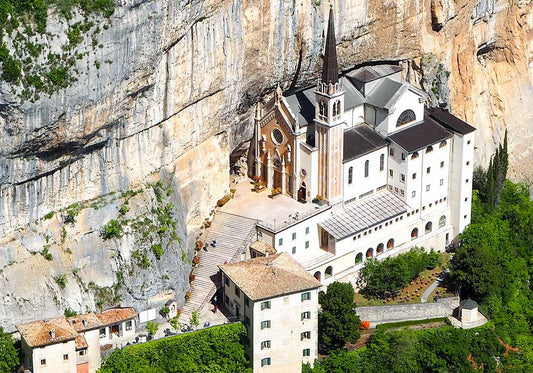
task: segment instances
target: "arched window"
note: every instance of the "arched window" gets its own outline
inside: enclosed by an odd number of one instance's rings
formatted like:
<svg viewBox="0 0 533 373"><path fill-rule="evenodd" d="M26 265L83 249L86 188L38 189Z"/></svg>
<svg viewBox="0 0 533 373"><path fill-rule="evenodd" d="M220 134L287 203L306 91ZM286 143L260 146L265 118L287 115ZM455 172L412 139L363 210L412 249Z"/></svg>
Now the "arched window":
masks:
<svg viewBox="0 0 533 373"><path fill-rule="evenodd" d="M426 153L432 152L433 151L433 147L431 146L430 146L426 149Z"/></svg>
<svg viewBox="0 0 533 373"><path fill-rule="evenodd" d="M369 175L369 160L366 160L365 163L364 176L366 179Z"/></svg>
<svg viewBox="0 0 533 373"><path fill-rule="evenodd" d="M339 100L334 103L333 108L334 113L332 114L335 116L339 116L340 114L341 108L341 104Z"/></svg>
<svg viewBox="0 0 533 373"><path fill-rule="evenodd" d="M439 146L439 148L442 148L446 146L447 144L447 142L446 141L442 141Z"/></svg>
<svg viewBox="0 0 533 373"><path fill-rule="evenodd" d="M348 174L348 184L352 184L353 180L353 167L349 167Z"/></svg>
<svg viewBox="0 0 533 373"><path fill-rule="evenodd" d="M314 278L318 280L319 281L321 281L321 273L322 272L318 271L314 273Z"/></svg>
<svg viewBox="0 0 533 373"><path fill-rule="evenodd" d="M388 240L387 245L387 250L390 250L394 248L394 238L393 240L392 238Z"/></svg>
<svg viewBox="0 0 533 373"><path fill-rule="evenodd" d="M444 227L446 224L446 216L444 215L440 217L439 222L439 227Z"/></svg>
<svg viewBox="0 0 533 373"><path fill-rule="evenodd" d="M426 224L425 228L425 232L426 234L431 232L432 230L432 222L430 221Z"/></svg>
<svg viewBox="0 0 533 373"><path fill-rule="evenodd" d="M380 171L383 171L384 169L384 154L381 154L380 157Z"/></svg>
<svg viewBox="0 0 533 373"><path fill-rule="evenodd" d="M411 157L411 159L415 159L418 158L419 154L418 152L414 152Z"/></svg>
<svg viewBox="0 0 533 373"><path fill-rule="evenodd" d="M366 253L366 258L368 259L373 257L373 249L371 248L369 248Z"/></svg>
<svg viewBox="0 0 533 373"><path fill-rule="evenodd" d="M332 266L328 266L325 271L325 278L328 278L332 276L332 272L333 272Z"/></svg>
<svg viewBox="0 0 533 373"><path fill-rule="evenodd" d="M377 246L376 250L378 255L382 253L383 253L384 245L385 244L381 243Z"/></svg>
<svg viewBox="0 0 533 373"><path fill-rule="evenodd" d="M358 264L362 262L363 260L363 255L362 253L358 253L356 256L355 260L355 264Z"/></svg>
<svg viewBox="0 0 533 373"><path fill-rule="evenodd" d="M396 127L399 127L403 125L414 121L415 119L416 121L416 116L413 110L408 109L403 112L402 112L398 118L397 122Z"/></svg>
<svg viewBox="0 0 533 373"><path fill-rule="evenodd" d="M326 117L327 115L327 105L325 101L320 101L319 106L319 112L320 116Z"/></svg>
<svg viewBox="0 0 533 373"><path fill-rule="evenodd" d="M418 228L414 228L411 233L411 239L415 239L418 238Z"/></svg>

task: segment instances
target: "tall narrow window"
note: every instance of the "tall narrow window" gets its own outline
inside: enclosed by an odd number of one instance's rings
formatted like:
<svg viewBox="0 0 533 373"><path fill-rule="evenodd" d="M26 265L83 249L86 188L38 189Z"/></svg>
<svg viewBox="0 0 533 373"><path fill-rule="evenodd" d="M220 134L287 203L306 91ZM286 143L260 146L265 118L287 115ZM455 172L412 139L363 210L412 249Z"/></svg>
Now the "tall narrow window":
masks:
<svg viewBox="0 0 533 373"><path fill-rule="evenodd" d="M380 159L380 171L383 171L384 169L384 154L381 154Z"/></svg>
<svg viewBox="0 0 533 373"><path fill-rule="evenodd" d="M353 167L349 167L348 174L348 184L352 184L353 180Z"/></svg>
<svg viewBox="0 0 533 373"><path fill-rule="evenodd" d="M369 160L366 160L365 163L364 176L366 179L369 175Z"/></svg>

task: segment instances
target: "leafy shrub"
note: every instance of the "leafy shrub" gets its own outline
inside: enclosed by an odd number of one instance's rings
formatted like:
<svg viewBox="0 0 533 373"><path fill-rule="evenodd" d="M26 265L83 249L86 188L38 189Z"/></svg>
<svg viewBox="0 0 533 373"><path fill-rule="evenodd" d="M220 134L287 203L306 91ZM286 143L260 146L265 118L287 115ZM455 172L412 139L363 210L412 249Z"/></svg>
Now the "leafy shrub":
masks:
<svg viewBox="0 0 533 373"><path fill-rule="evenodd" d="M160 309L159 314L163 317L167 317L170 311L170 309L169 308L165 306Z"/></svg>
<svg viewBox="0 0 533 373"><path fill-rule="evenodd" d="M123 234L123 228L121 222L115 219L113 219L106 224L105 224L102 230L101 234L103 239L106 240L113 238L121 238Z"/></svg>
<svg viewBox="0 0 533 373"><path fill-rule="evenodd" d="M67 317L77 316L77 312L76 312L73 310L69 308L66 308L64 311L64 316Z"/></svg>
<svg viewBox="0 0 533 373"><path fill-rule="evenodd" d="M81 210L80 204L76 203L67 208L66 214L63 215L63 219L64 223L68 224L72 224L72 225L76 223L76 218Z"/></svg>
<svg viewBox="0 0 533 373"><path fill-rule="evenodd" d="M159 328L159 326L157 323L150 321L148 322L147 323L146 328L149 334L154 335L155 335Z"/></svg>
<svg viewBox="0 0 533 373"><path fill-rule="evenodd" d="M246 330L241 323L234 323L214 327L194 332L140 344L129 346L122 349L116 349L103 364L99 371L101 373L124 372L133 373L156 372L182 372L186 373L201 372L218 372L251 373L249 362L246 358L243 343Z"/></svg>
<svg viewBox="0 0 533 373"><path fill-rule="evenodd" d="M49 253L50 245L46 244L43 248L40 252L40 253L46 260L50 261L54 258L53 257L51 253Z"/></svg>
<svg viewBox="0 0 533 373"><path fill-rule="evenodd" d="M151 246L151 250L158 261L162 256L163 256L164 252L162 248L161 244L155 244Z"/></svg>
<svg viewBox="0 0 533 373"><path fill-rule="evenodd" d="M59 286L62 290L65 289L66 285L68 281L68 280L65 274L61 274L63 275L59 275L55 277L54 276L54 280Z"/></svg>
<svg viewBox="0 0 533 373"><path fill-rule="evenodd" d="M54 215L54 211L50 211L50 212L45 215L44 214L44 219L47 220L51 219Z"/></svg>

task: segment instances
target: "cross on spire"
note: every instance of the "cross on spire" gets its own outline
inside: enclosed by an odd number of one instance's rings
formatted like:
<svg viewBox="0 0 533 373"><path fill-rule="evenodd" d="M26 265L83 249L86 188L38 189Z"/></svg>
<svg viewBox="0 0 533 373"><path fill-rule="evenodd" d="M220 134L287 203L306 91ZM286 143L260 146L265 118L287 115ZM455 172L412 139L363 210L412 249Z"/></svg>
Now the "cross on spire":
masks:
<svg viewBox="0 0 533 373"><path fill-rule="evenodd" d="M326 84L334 84L338 82L338 69L336 49L336 44L334 24L333 7L332 3L330 6L329 16L327 33L323 63L322 78L322 82Z"/></svg>

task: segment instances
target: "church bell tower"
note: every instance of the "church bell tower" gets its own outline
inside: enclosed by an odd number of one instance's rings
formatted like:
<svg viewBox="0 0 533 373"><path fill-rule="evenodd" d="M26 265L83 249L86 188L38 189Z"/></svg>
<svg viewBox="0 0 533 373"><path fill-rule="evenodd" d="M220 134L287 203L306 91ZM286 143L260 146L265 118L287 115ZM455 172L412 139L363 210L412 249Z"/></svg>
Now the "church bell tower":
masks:
<svg viewBox="0 0 533 373"><path fill-rule="evenodd" d="M333 9L330 5L329 17L323 62L323 70L315 91L316 102L315 107L315 145L318 149L318 193L331 205L342 201L342 173L343 139L344 90L339 79L334 24Z"/></svg>

